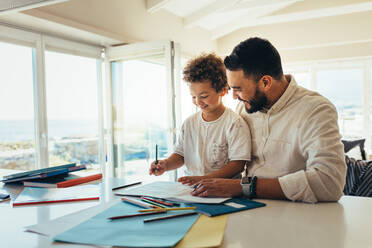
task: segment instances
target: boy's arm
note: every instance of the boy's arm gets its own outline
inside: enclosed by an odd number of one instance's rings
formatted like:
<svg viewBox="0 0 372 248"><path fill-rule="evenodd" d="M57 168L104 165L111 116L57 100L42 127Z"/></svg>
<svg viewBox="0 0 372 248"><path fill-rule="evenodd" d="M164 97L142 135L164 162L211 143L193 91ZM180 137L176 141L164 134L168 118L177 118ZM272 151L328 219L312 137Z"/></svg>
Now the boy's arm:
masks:
<svg viewBox="0 0 372 248"><path fill-rule="evenodd" d="M158 176L163 174L165 172L171 170L176 169L180 167L184 164L184 158L180 155L176 153L173 153L169 158L162 160L158 160L158 163L155 162L157 161L153 161L150 167L149 172L150 175L154 175Z"/></svg>
<svg viewBox="0 0 372 248"><path fill-rule="evenodd" d="M213 178L231 178L233 177L242 171L243 171L244 167L245 161L241 160L237 160L235 161L231 161L228 163L222 168L214 172L204 176L187 176L179 178L178 181L184 184L192 185L204 179Z"/></svg>
<svg viewBox="0 0 372 248"><path fill-rule="evenodd" d="M245 161L241 160L237 160L235 161L231 161L228 163L222 168L214 172L204 176L206 177L204 178L231 178L243 171L245 163Z"/></svg>
<svg viewBox="0 0 372 248"><path fill-rule="evenodd" d="M166 169L167 171L176 169L180 168L184 163L184 157L176 153L172 153L170 157L164 160L166 163Z"/></svg>

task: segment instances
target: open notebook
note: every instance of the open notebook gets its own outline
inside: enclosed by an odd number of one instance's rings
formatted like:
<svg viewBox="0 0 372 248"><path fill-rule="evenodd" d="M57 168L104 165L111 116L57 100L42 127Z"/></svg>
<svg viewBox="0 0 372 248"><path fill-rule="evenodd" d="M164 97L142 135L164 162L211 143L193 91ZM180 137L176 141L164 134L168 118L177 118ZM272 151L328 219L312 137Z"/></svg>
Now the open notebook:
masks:
<svg viewBox="0 0 372 248"><path fill-rule="evenodd" d="M212 203L219 204L231 198L227 198L205 197L205 198L193 196L191 195L192 187L175 182L154 182L148 184L139 186L128 189L124 189L120 190L115 193L116 195L131 196L147 196L171 200L179 202L192 203Z"/></svg>

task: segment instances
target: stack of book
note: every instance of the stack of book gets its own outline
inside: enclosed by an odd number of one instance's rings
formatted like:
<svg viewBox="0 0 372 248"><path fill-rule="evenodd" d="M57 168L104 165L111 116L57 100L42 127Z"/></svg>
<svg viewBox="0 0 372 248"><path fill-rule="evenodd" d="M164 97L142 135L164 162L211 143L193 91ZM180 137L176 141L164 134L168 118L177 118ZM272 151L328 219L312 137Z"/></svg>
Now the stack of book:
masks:
<svg viewBox="0 0 372 248"><path fill-rule="evenodd" d="M51 167L30 171L13 174L3 177L2 182L5 183L23 183L24 186L40 187L47 188L59 188L68 187L84 183L100 180L102 177L101 173L85 176L81 176L74 174L70 173L87 169L85 165L76 165L75 163L63 165Z"/></svg>

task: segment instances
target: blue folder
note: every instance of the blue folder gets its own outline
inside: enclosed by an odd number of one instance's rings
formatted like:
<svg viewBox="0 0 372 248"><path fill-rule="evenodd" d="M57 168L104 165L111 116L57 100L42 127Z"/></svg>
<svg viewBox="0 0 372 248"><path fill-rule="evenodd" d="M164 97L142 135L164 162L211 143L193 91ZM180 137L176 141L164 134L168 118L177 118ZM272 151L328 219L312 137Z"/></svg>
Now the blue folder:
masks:
<svg viewBox="0 0 372 248"><path fill-rule="evenodd" d="M197 208L197 212L204 214L211 217L240 211L257 208L262 207L263 207L267 204L259 202L250 200L249 200L245 198L233 198L221 204L212 204L190 203L186 204L190 206L194 206ZM235 202L235 206L237 206L236 204L242 205L238 207L233 207ZM225 204L228 203L232 203L234 204L229 205Z"/></svg>

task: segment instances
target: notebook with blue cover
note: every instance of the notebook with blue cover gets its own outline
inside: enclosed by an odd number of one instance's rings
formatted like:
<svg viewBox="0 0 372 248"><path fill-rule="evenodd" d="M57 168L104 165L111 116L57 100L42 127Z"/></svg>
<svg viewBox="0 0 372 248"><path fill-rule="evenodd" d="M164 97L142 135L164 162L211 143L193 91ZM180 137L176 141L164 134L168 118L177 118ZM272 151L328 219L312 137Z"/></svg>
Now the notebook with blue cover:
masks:
<svg viewBox="0 0 372 248"><path fill-rule="evenodd" d="M62 169L64 169L77 166L76 165L76 163L70 163L72 164L68 164L57 166L56 166L45 168L34 170L23 172L13 174L5 176L4 176L2 181L13 179L17 178L28 177L41 174L50 172Z"/></svg>
<svg viewBox="0 0 372 248"><path fill-rule="evenodd" d="M233 198L221 204L210 204L190 203L186 204L190 206L194 206L198 209L196 211L211 217L220 215L225 214L241 211L256 208L263 207L267 204L259 202L250 200L245 198Z"/></svg>

